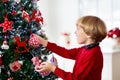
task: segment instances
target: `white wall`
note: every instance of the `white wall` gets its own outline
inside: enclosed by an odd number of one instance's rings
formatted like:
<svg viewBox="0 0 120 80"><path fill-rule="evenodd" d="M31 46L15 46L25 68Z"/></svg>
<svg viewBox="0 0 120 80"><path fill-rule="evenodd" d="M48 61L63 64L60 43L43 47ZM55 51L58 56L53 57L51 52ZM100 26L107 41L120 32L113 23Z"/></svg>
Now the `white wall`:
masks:
<svg viewBox="0 0 120 80"><path fill-rule="evenodd" d="M59 37L60 37L62 32L69 32L73 33L75 29L75 24L77 19L79 15L79 0L40 0L38 4L39 4L39 7L42 13L45 20L46 25L45 25L46 27L45 32L46 32L48 37L50 38L48 39L56 42L58 42Z"/></svg>

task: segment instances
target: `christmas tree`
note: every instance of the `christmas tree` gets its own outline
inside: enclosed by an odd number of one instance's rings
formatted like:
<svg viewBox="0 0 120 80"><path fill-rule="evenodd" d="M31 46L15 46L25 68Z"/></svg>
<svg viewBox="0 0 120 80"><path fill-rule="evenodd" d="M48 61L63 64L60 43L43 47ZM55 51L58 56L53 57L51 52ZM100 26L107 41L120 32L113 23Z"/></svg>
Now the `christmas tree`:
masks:
<svg viewBox="0 0 120 80"><path fill-rule="evenodd" d="M37 34L42 37L46 39L47 39L45 34L43 30L42 31L42 26L44 23L44 21L41 13L39 9L37 9L37 1L39 0L0 0L0 80L55 80L56 76L51 72L42 72L44 73L36 72L35 69L34 69L36 65L40 65L41 60L42 61L46 61L48 59L47 56L48 55L52 53L52 52L45 48L44 46L40 45L36 37L33 36L33 34ZM54 63L55 59L56 58L52 57L51 62L52 63L55 64L57 62Z"/></svg>

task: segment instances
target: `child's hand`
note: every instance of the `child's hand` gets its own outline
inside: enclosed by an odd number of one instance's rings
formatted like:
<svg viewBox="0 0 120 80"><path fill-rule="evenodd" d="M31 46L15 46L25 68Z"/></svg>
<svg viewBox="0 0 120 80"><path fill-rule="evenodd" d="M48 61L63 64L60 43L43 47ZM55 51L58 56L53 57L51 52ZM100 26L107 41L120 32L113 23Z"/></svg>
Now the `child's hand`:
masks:
<svg viewBox="0 0 120 80"><path fill-rule="evenodd" d="M53 65L47 62L42 62L39 67L38 66L36 70L37 72L41 72L48 71L49 72L50 71L54 72L54 71L56 67L56 66ZM39 68L39 69L38 70L38 68Z"/></svg>
<svg viewBox="0 0 120 80"><path fill-rule="evenodd" d="M34 36L38 39L40 44L44 45L46 48L48 41L41 37L36 34L33 34L33 36Z"/></svg>
<svg viewBox="0 0 120 80"><path fill-rule="evenodd" d="M50 71L40 71L41 67L40 69L40 65L36 65L34 68L36 69L34 70L40 73L40 75L44 76L48 76L50 73Z"/></svg>

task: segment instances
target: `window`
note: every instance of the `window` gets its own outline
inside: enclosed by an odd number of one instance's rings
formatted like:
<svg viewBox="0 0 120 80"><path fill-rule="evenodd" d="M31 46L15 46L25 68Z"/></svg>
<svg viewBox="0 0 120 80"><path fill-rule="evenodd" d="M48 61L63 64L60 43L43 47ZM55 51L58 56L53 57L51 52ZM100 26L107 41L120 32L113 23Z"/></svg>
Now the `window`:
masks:
<svg viewBox="0 0 120 80"><path fill-rule="evenodd" d="M120 5L119 7L120 0L79 0L80 5L79 8L79 12L80 16L87 15L94 15L99 17L104 20L107 26L108 30L114 27L120 27Z"/></svg>

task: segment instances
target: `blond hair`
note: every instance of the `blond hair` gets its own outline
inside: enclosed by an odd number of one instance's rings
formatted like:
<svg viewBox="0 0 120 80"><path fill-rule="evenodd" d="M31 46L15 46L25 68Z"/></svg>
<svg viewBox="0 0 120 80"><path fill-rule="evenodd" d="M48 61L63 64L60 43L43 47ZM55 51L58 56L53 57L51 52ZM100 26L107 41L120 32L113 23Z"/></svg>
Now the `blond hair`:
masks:
<svg viewBox="0 0 120 80"><path fill-rule="evenodd" d="M106 26L104 22L99 18L95 16L85 16L81 17L79 20L78 18L78 23L80 23L80 25L83 29L85 33L91 37L91 39L95 41L96 42L100 42L106 37L107 33Z"/></svg>

